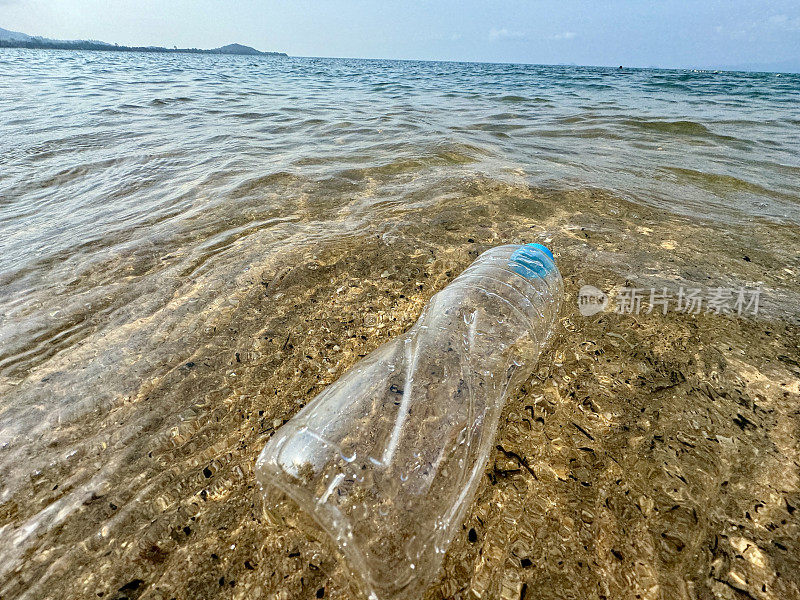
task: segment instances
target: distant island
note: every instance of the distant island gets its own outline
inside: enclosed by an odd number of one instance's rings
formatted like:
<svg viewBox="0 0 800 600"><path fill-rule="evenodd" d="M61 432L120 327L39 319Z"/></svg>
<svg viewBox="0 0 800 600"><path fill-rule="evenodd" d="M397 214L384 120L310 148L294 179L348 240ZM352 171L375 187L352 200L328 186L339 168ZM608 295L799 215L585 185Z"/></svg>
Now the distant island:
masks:
<svg viewBox="0 0 800 600"><path fill-rule="evenodd" d="M235 43L213 49L181 48L174 47L170 48L154 46L139 47L118 45L95 40L58 40L29 35L0 28L0 48L56 49L65 50L83 50L129 52L180 53L223 55L265 56L274 57L287 57L287 53L275 52L263 52L251 47Z"/></svg>

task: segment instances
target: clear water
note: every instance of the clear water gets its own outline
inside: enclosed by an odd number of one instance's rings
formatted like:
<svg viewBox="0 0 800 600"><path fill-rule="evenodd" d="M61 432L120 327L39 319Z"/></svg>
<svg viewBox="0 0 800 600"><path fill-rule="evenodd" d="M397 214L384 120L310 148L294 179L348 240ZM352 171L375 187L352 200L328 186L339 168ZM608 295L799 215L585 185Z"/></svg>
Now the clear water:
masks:
<svg viewBox="0 0 800 600"><path fill-rule="evenodd" d="M412 190L423 203L442 178L485 176L515 183L572 188L596 187L683 215L724 223L800 224L800 75L604 69L596 68L314 59L254 60L250 58L4 50L0 58L3 169L0 175L0 275L3 284L2 373L19 374L86 333L81 323L125 309L136 280L163 272L180 262L185 277L247 233L265 228L281 231L315 220L310 236L335 235L343 215L358 216L344 227L369 227L371 210L392 201L401 207Z"/></svg>
<svg viewBox="0 0 800 600"><path fill-rule="evenodd" d="M471 261L470 245L552 240L565 272L617 285L626 281L712 283L760 282L769 290L765 319L796 324L800 262L800 75L510 65L9 50L0 51L0 317L0 552L7 594L37 593L89 565L108 548L128 540L154 515L136 503L172 505L207 482L191 471L224 454L223 441L241 434L242 422L203 429L218 407L265 406L267 422L293 414L274 408L288 397L285 389L263 399L265 382L278 373L248 372L238 364L306 354L326 364L322 380L300 367L281 375L299 398L383 339L413 322L421 302ZM327 319L358 318L392 286L396 274L417 260L398 305L377 306L379 323L364 319L364 345L333 366L311 351L312 346L336 361L333 345L345 347ZM86 502L118 490L127 516L87 515ZM60 558L56 569L24 562L48 547ZM246 470L263 439L259 438L228 465ZM324 328L308 320L325 303ZM189 373L198 380L188 389L173 380ZM269 295L286 282L293 297ZM185 463L170 454L177 446L186 450ZM92 540L88 554L75 549L82 540ZM338 305L331 297L350 293L350 302Z"/></svg>

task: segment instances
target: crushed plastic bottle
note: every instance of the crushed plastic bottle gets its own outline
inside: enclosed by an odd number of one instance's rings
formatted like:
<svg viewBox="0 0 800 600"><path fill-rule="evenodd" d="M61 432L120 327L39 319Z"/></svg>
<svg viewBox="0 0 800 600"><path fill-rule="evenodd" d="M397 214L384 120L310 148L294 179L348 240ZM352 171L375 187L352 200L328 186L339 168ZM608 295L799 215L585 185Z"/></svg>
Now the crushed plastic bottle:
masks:
<svg viewBox="0 0 800 600"><path fill-rule="evenodd" d="M375 600L418 598L435 576L447 548L466 515L488 460L507 392L516 388L533 372L540 353L553 328L560 306L564 286L549 249L539 244L498 246L484 253L446 288L431 298L416 324L406 333L379 347L316 397L274 435L257 459L257 478L269 499L279 490L313 518L337 545L366 595Z"/></svg>

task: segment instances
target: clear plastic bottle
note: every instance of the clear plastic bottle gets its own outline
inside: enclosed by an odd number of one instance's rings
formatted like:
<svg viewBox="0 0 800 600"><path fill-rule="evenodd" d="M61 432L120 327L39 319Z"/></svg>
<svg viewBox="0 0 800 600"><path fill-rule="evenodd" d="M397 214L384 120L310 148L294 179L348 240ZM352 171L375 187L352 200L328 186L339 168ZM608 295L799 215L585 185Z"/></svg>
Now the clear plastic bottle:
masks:
<svg viewBox="0 0 800 600"><path fill-rule="evenodd" d="M312 517L334 541L369 599L390 600L419 597L435 576L447 548L465 516L486 466L507 392L517 387L531 374L559 313L563 284L549 249L539 244L498 246L484 253L446 288L431 298L416 324L406 333L378 348L315 398L279 430L262 451L257 462L257 477L269 500L277 489Z"/></svg>

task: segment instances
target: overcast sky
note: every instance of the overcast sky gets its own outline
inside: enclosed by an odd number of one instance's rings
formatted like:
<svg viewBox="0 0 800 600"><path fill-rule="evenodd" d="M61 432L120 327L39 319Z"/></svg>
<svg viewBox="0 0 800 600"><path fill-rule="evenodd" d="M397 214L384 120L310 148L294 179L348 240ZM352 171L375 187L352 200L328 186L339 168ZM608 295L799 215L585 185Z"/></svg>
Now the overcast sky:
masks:
<svg viewBox="0 0 800 600"><path fill-rule="evenodd" d="M62 39L95 39L129 45L158 45L207 48L238 42L265 50L283 51L292 55L607 65L682 67L706 67L787 61L800 64L800 3L796 0L759 1L749 0L624 0L608 1L576 0L507 1L451 0L73 0L0 0L0 27L30 34Z"/></svg>

